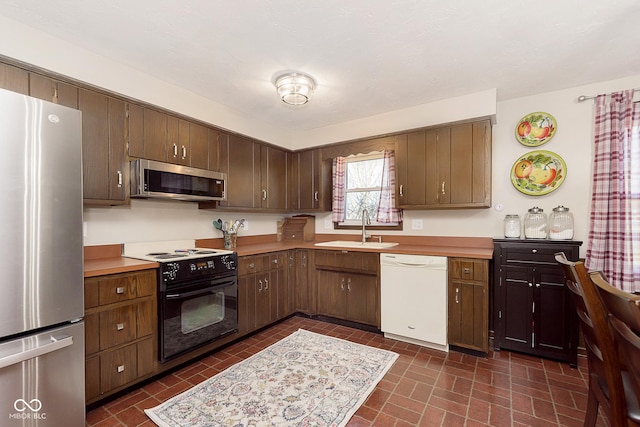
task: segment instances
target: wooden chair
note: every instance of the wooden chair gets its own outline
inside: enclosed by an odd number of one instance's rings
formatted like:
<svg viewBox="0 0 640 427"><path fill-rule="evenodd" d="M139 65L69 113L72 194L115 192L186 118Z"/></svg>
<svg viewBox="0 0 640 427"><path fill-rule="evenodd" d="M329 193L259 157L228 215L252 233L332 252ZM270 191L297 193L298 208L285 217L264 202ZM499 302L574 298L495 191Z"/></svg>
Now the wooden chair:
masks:
<svg viewBox="0 0 640 427"><path fill-rule="evenodd" d="M640 334L640 295L635 295L621 290L609 284L607 280L601 272L593 272L589 274L593 282L597 287L598 292L608 312L612 314L627 325L635 334Z"/></svg>
<svg viewBox="0 0 640 427"><path fill-rule="evenodd" d="M625 358L630 380L636 395L636 401L628 403L629 407L635 403L635 411L640 411L638 397L640 397L640 336L633 332L627 324L612 314L609 314L609 321L620 350L621 356ZM634 412L633 409L629 411Z"/></svg>
<svg viewBox="0 0 640 427"><path fill-rule="evenodd" d="M586 348L589 373L587 410L583 426L594 426L597 420L599 406L602 408L612 427L637 425L634 415L628 413L627 398L623 384L621 368L612 332L609 328L606 310L591 279L582 262L569 262L563 252L555 253L555 259L563 268L568 289L571 291L576 310L579 318ZM633 390L628 390L631 395L631 402L635 398Z"/></svg>

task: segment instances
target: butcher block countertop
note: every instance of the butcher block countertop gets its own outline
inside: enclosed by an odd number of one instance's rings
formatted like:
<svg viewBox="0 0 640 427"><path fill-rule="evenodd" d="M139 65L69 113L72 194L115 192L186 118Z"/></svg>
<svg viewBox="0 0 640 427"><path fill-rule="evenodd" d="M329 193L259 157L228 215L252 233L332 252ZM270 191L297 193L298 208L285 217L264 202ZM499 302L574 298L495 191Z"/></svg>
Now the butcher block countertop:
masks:
<svg viewBox="0 0 640 427"><path fill-rule="evenodd" d="M277 241L275 235L243 236L238 236L236 252L241 256L255 255L292 249L311 249L377 252L471 258L480 259L491 259L493 255L493 239L486 237L399 236L383 236L383 241L398 242L398 245L383 249L315 246L315 243L338 240L348 240L359 241L360 235L330 234L316 234L314 241L289 240ZM111 245L89 246L85 247L84 277L89 277L158 268L159 263L121 257L122 244ZM196 247L202 247L223 249L223 238L218 238L196 240Z"/></svg>

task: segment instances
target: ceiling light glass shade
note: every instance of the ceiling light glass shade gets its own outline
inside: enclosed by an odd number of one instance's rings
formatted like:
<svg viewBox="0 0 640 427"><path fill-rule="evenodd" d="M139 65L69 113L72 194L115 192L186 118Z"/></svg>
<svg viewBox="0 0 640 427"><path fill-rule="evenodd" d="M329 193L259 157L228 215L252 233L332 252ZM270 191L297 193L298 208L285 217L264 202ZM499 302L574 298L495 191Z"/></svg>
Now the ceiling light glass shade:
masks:
<svg viewBox="0 0 640 427"><path fill-rule="evenodd" d="M288 73L277 77L275 81L277 92L283 102L292 105L302 105L307 103L311 97L315 88L315 81L308 75L300 73Z"/></svg>

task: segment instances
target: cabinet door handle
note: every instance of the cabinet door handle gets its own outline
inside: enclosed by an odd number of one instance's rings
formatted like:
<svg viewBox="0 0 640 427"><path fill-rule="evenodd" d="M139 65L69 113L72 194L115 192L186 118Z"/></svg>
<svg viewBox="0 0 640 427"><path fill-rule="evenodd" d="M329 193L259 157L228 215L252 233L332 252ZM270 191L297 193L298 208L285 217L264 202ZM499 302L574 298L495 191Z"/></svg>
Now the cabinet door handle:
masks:
<svg viewBox="0 0 640 427"><path fill-rule="evenodd" d="M352 279L348 278L347 285L347 289L350 293L351 289L350 287L351 281L351 280Z"/></svg>
<svg viewBox="0 0 640 427"><path fill-rule="evenodd" d="M465 274L469 274L470 272L470 268L468 267L464 268L463 269L463 273Z"/></svg>
<svg viewBox="0 0 640 427"><path fill-rule="evenodd" d="M125 366L124 365L121 365L117 366L117 373L121 373L124 372L125 368Z"/></svg>
<svg viewBox="0 0 640 427"><path fill-rule="evenodd" d="M536 254L538 252L537 249L532 249L532 253Z"/></svg>
<svg viewBox="0 0 640 427"><path fill-rule="evenodd" d="M116 173L117 175L117 187L120 188L122 187L123 183L123 176L122 172L118 170Z"/></svg>
<svg viewBox="0 0 640 427"><path fill-rule="evenodd" d="M533 285L532 284L532 283L528 283L528 285L531 289Z"/></svg>
<svg viewBox="0 0 640 427"><path fill-rule="evenodd" d="M314 193L314 201L317 201L315 202L319 201L319 193L320 192L316 191Z"/></svg>
<svg viewBox="0 0 640 427"><path fill-rule="evenodd" d="M405 195L403 193L403 184L400 184L399 189L399 195L401 196Z"/></svg>
<svg viewBox="0 0 640 427"><path fill-rule="evenodd" d="M173 156L176 157L178 156L178 149L177 144L174 143L173 146Z"/></svg>
<svg viewBox="0 0 640 427"><path fill-rule="evenodd" d="M302 266L305 267L306 267L306 257L304 254L302 257Z"/></svg>
<svg viewBox="0 0 640 427"><path fill-rule="evenodd" d="M341 283L341 289L343 292L345 288L344 287L344 278L342 278Z"/></svg>
<svg viewBox="0 0 640 427"><path fill-rule="evenodd" d="M120 331L124 329L124 323L120 323L116 324L116 330Z"/></svg>
<svg viewBox="0 0 640 427"><path fill-rule="evenodd" d="M248 268L252 269L256 266L255 265L254 263L250 263L248 266Z"/></svg>
<svg viewBox="0 0 640 427"><path fill-rule="evenodd" d="M53 102L57 103L58 99L58 88L56 84L53 89Z"/></svg>
<svg viewBox="0 0 640 427"><path fill-rule="evenodd" d="M124 294L125 290L124 291L124 287L117 287L116 290L116 294Z"/></svg>
<svg viewBox="0 0 640 427"><path fill-rule="evenodd" d="M408 326L407 325L408 329L413 330L417 329L413 326Z"/></svg>
<svg viewBox="0 0 640 427"><path fill-rule="evenodd" d="M263 290L263 284L261 279L259 279L258 282L259 282L259 286L258 290L259 292Z"/></svg>
<svg viewBox="0 0 640 427"><path fill-rule="evenodd" d="M266 278L264 279L265 285L265 291L268 290L269 284L268 280Z"/></svg>
<svg viewBox="0 0 640 427"><path fill-rule="evenodd" d="M185 146L183 144L182 149L182 158L183 160L186 159L187 155L187 150Z"/></svg>
<svg viewBox="0 0 640 427"><path fill-rule="evenodd" d="M459 304L459 288L456 288L455 299L455 303L458 304Z"/></svg>
<svg viewBox="0 0 640 427"><path fill-rule="evenodd" d="M263 201L267 200L267 193L266 189L263 189L262 192L262 199Z"/></svg>
<svg viewBox="0 0 640 427"><path fill-rule="evenodd" d="M442 184L441 188L441 192L444 196L446 194L445 189L445 181L443 181Z"/></svg>
<svg viewBox="0 0 640 427"><path fill-rule="evenodd" d="M278 264L278 259L277 258L272 261L274 264Z"/></svg>
<svg viewBox="0 0 640 427"><path fill-rule="evenodd" d="M532 332L532 343L531 347L534 348L535 348L535 334L536 333Z"/></svg>
<svg viewBox="0 0 640 427"><path fill-rule="evenodd" d="M540 288L540 284L538 283L535 284L536 288Z"/></svg>

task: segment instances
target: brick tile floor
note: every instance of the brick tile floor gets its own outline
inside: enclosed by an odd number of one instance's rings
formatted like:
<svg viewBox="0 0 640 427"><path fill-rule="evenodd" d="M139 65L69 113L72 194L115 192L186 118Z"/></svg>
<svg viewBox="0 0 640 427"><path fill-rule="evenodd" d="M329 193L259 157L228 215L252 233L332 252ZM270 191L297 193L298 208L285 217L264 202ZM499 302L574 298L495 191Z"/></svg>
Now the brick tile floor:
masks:
<svg viewBox="0 0 640 427"><path fill-rule="evenodd" d="M142 411L160 403L171 397L184 391L287 336L299 328L397 352L401 356L349 422L349 426L582 426L587 400L586 375L586 362L582 357L577 370L566 364L505 351L491 352L485 359L456 352L445 353L385 338L381 335L334 324L300 317L292 317L252 336L88 412L85 423L89 427L127 426L155 426ZM600 416L597 426L606 426L604 420Z"/></svg>

